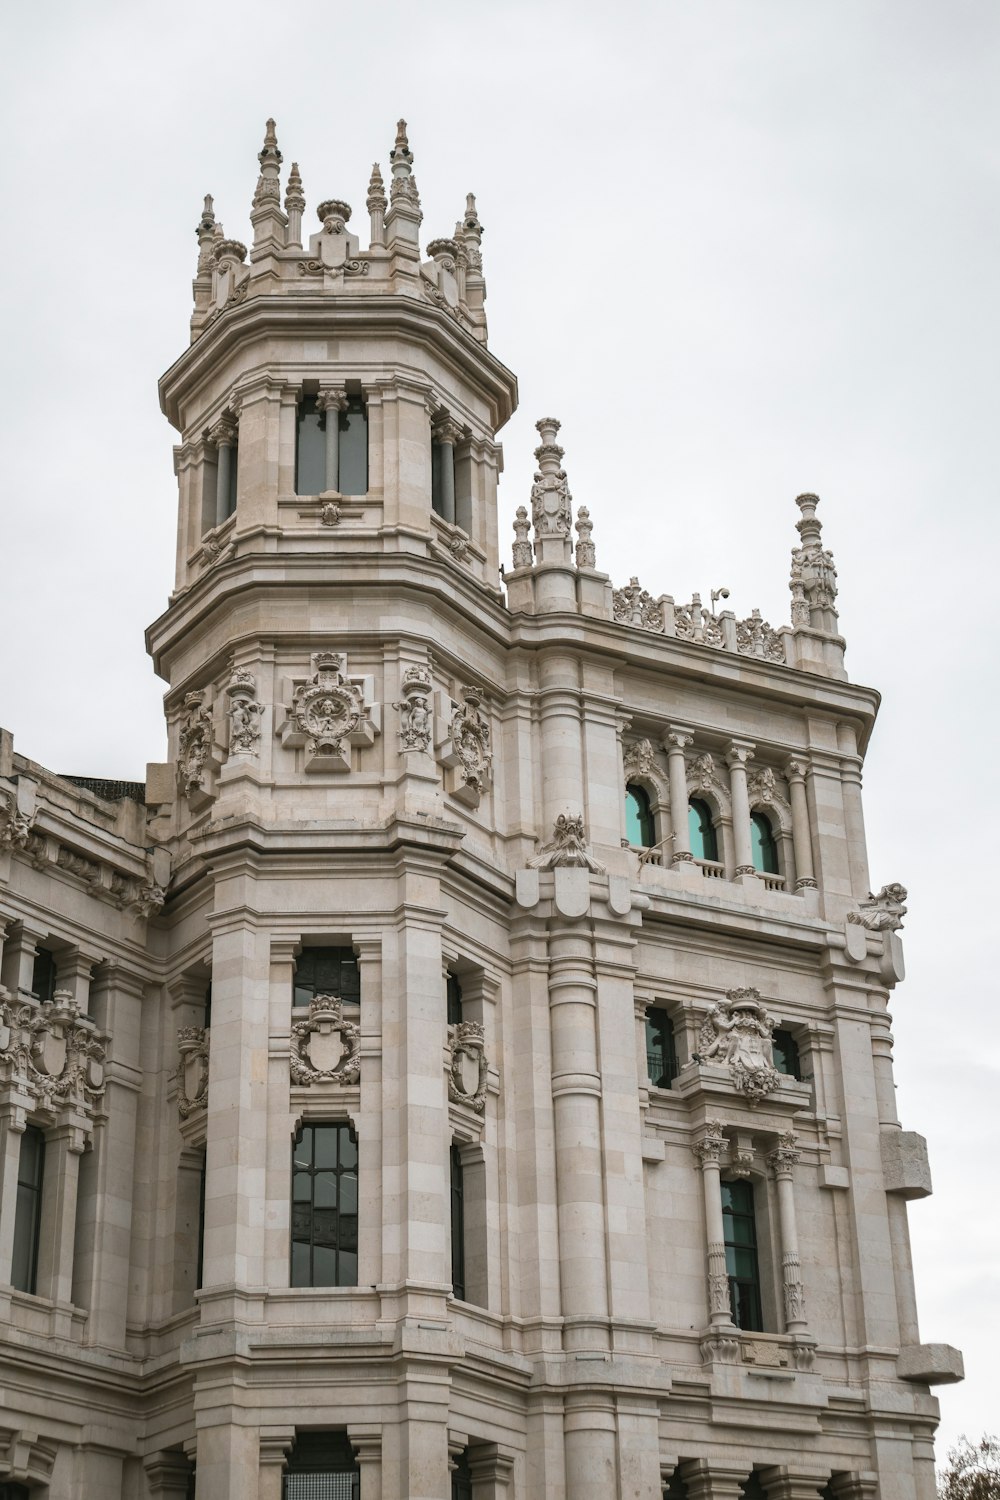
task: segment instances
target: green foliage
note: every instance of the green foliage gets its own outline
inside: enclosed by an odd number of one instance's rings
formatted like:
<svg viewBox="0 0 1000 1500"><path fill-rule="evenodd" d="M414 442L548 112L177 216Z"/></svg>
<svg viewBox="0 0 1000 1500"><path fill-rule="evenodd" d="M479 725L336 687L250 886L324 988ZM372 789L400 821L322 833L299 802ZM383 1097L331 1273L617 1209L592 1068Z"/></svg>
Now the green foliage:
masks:
<svg viewBox="0 0 1000 1500"><path fill-rule="evenodd" d="M940 1500L1000 1500L1000 1439L994 1435L984 1435L977 1443L973 1443L963 1434L955 1447L949 1450L947 1466L939 1475L938 1494Z"/></svg>

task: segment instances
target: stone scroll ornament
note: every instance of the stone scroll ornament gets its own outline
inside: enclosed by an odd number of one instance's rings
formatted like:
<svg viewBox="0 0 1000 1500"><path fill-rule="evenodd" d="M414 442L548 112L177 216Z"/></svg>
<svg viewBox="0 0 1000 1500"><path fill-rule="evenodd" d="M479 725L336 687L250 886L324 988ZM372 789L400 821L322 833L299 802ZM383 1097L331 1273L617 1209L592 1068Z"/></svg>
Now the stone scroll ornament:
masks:
<svg viewBox="0 0 1000 1500"><path fill-rule="evenodd" d="M290 1057L290 1071L293 1082L308 1085L330 1082L349 1084L357 1082L360 1074L360 1026L344 1018L342 1000L332 995L319 995L312 998L308 1019L294 1023L291 1030Z"/></svg>
<svg viewBox="0 0 1000 1500"><path fill-rule="evenodd" d="M454 1028L451 1044L451 1056L448 1077L449 1098L454 1102L465 1104L478 1113L484 1112L487 1087L488 1067L485 1054L483 1025L476 1022L460 1022Z"/></svg>
<svg viewBox="0 0 1000 1500"><path fill-rule="evenodd" d="M208 1097L210 1040L210 1032L202 1027L192 1026L180 1028L178 1032L178 1048L181 1060L177 1075L178 1087L178 1110L182 1121L206 1106Z"/></svg>
<svg viewBox="0 0 1000 1500"><path fill-rule="evenodd" d="M298 681L280 734L284 745L305 748L305 768L307 772L345 772L351 769L350 744L371 745L378 730L372 719L371 705L367 702L361 680L353 679L346 675L346 658L342 653L320 652L312 656L313 676L307 681Z"/></svg>
<svg viewBox="0 0 1000 1500"><path fill-rule="evenodd" d="M14 1004L6 991L0 991L0 1082L14 1084L33 1099L38 1110L53 1111L65 1107L79 1109L92 1117L100 1107L105 1088L106 1035L100 1033L68 992L58 990L52 1000L35 1003Z"/></svg>
<svg viewBox="0 0 1000 1500"><path fill-rule="evenodd" d="M403 752L414 751L426 752L430 746L433 723L430 703L432 688L431 674L427 667L413 664L404 671L400 688L402 697L392 705L400 715L400 747Z"/></svg>
<svg viewBox="0 0 1000 1500"><path fill-rule="evenodd" d="M226 692L229 702L230 731L229 742L230 755L250 756L258 753L261 735L260 721L264 706L257 701L257 685L253 675L247 668L234 668Z"/></svg>
<svg viewBox="0 0 1000 1500"><path fill-rule="evenodd" d="M700 1062L713 1062L728 1067L735 1090L746 1095L752 1107L780 1086L781 1078L773 1065L772 1036L775 1024L763 1004L756 988L738 988L727 991L726 1000L712 1007L700 1029L697 1056Z"/></svg>
<svg viewBox="0 0 1000 1500"><path fill-rule="evenodd" d="M633 576L627 586L613 590L613 617L619 623L660 633L664 631L664 615L660 602L641 586L637 577Z"/></svg>

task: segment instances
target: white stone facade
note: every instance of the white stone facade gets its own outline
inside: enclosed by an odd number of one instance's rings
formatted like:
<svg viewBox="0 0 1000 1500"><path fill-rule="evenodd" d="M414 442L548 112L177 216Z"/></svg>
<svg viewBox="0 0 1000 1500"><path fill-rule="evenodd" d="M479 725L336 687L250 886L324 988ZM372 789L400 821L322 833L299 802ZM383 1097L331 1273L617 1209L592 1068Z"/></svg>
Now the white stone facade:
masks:
<svg viewBox="0 0 1000 1500"><path fill-rule="evenodd" d="M539 421L538 470L501 588L496 435L516 405L516 379L487 349L480 225L472 197L452 236L420 252L421 206L401 122L386 190L377 167L369 186L370 244L364 250L339 199L320 204L321 231L302 242L302 182L294 165L280 207L280 153L269 123L251 215L252 249L225 238L208 201L200 226L191 346L160 381L162 408L179 433L176 591L147 638L165 693L171 756L140 785L71 781L24 760L0 738L0 1359L0 1479L34 1496L278 1500L297 1434L346 1431L364 1500L603 1500L934 1497L932 1384L962 1376L957 1351L919 1343L905 1203L931 1191L924 1142L896 1119L887 1002L901 975L902 886L871 894L859 787L878 695L846 678L832 555L822 547L815 497L801 495L787 628L622 586L598 572L590 511L574 511L553 418ZM292 1141L301 1125L350 1122L358 1142L357 1286L291 1286ZM736 1327L727 1274L721 1183L754 1187L761 1328ZM11 1285L25 1130L45 1139L32 1293ZM296 960L313 947L354 950L361 979L357 1005L334 993L294 1007ZM644 1028L649 1008L672 1021L678 1070L667 1088L650 1081ZM297 433L310 420L322 435L324 488L297 493ZM464 1298L453 1295L452 1148L464 1168ZM634 847L626 836L625 782L645 792L656 835ZM718 857L691 848L688 797L709 807ZM775 836L777 870L759 868L750 820L763 811ZM368 484L339 488L364 413ZM773 1067L773 1028L797 1042L801 1079ZM52 998L38 997L37 948L51 956ZM447 1020L446 975L461 986L462 1020Z"/></svg>

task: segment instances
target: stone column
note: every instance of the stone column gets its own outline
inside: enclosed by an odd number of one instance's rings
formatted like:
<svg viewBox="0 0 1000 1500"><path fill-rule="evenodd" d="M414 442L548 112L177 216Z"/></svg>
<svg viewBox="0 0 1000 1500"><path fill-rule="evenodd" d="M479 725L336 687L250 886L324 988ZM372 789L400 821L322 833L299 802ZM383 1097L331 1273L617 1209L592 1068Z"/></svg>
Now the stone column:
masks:
<svg viewBox="0 0 1000 1500"><path fill-rule="evenodd" d="M546 653L539 665L540 762L542 771L543 841L551 837L556 818L563 813L581 813L584 809L584 795L580 687L578 662L574 657Z"/></svg>
<svg viewBox="0 0 1000 1500"><path fill-rule="evenodd" d="M217 450L217 471L215 521L216 526L223 524L228 517L228 501L231 477L232 452L237 440L237 425L231 417L225 416L210 430L210 438Z"/></svg>
<svg viewBox="0 0 1000 1500"><path fill-rule="evenodd" d="M360 1473L360 1500L382 1500L382 1435L380 1426L352 1425L348 1429L348 1438L355 1451Z"/></svg>
<svg viewBox="0 0 1000 1500"><path fill-rule="evenodd" d="M841 772L843 807L843 825L846 838L852 891L857 900L863 900L869 892L870 884L862 798L862 760L858 751L856 732L852 724L842 720L837 722L837 739L841 757Z"/></svg>
<svg viewBox="0 0 1000 1500"><path fill-rule="evenodd" d="M721 1195L721 1157L728 1147L719 1122L709 1121L705 1133L692 1147L702 1168L707 1240L707 1266L709 1318L710 1328L732 1328L732 1312L726 1263Z"/></svg>
<svg viewBox="0 0 1000 1500"><path fill-rule="evenodd" d="M462 436L456 423L448 419L435 421L433 432L434 439L440 448L440 464L442 519L451 524L456 524L455 475L455 446Z"/></svg>
<svg viewBox="0 0 1000 1500"><path fill-rule="evenodd" d="M619 1493L616 1454L616 1424L614 1399L609 1393L592 1391L570 1392L566 1396L564 1423L566 1458L566 1494L569 1500L604 1500Z"/></svg>
<svg viewBox="0 0 1000 1500"><path fill-rule="evenodd" d="M4 943L2 969L0 973L0 981L11 993L14 1000L31 997L32 992L33 969L39 943L47 935L40 930L34 929L20 921L8 934Z"/></svg>
<svg viewBox="0 0 1000 1500"><path fill-rule="evenodd" d="M679 729L670 728L664 743L668 759L668 771L673 845L672 860L674 864L692 861L693 857L690 845L689 816L689 805L685 748L692 743L692 737Z"/></svg>
<svg viewBox="0 0 1000 1500"><path fill-rule="evenodd" d="M747 763L753 756L753 745L743 741L733 740L726 755L726 762L730 770L730 785L733 825L735 874L753 876L757 874L753 863L750 826L750 810L747 783Z"/></svg>
<svg viewBox="0 0 1000 1500"><path fill-rule="evenodd" d="M282 1500L283 1480L288 1453L295 1441L295 1428L264 1426L259 1431L259 1463L258 1500Z"/></svg>
<svg viewBox="0 0 1000 1500"><path fill-rule="evenodd" d="M24 1106L6 1104L0 1117L0 1283L9 1284L11 1278L21 1144L26 1124L26 1112ZM25 1098L24 1105L31 1102Z"/></svg>
<svg viewBox="0 0 1000 1500"><path fill-rule="evenodd" d="M782 1464L760 1471L759 1477L769 1500L818 1500L829 1480L829 1473Z"/></svg>
<svg viewBox="0 0 1000 1500"><path fill-rule="evenodd" d="M85 954L77 947L58 954L56 961L56 989L69 994L78 1007L82 1015L91 1015L90 989L93 970L99 960Z"/></svg>
<svg viewBox="0 0 1000 1500"><path fill-rule="evenodd" d="M743 1492L742 1487L749 1474L748 1468L727 1466L705 1459L687 1460L680 1464L678 1471L686 1487L689 1500L739 1500Z"/></svg>
<svg viewBox="0 0 1000 1500"><path fill-rule="evenodd" d="M556 1173L562 1314L567 1319L603 1319L608 1313L603 1167L601 1147L601 1086L596 1044L597 983L592 970L589 927L554 917L549 940L549 994ZM581 1347L570 1329L565 1334L567 1347ZM582 1334L584 1348L594 1349L593 1338Z"/></svg>
<svg viewBox="0 0 1000 1500"><path fill-rule="evenodd" d="M354 949L357 956L360 980L361 1069L359 1082L358 1149L359 1156L358 1251L359 1278L364 1284L375 1285L382 1283L383 1233L393 1231L388 1223L383 1229L383 1129L382 1106L383 1074L383 1034L382 938L379 934L354 935Z"/></svg>
<svg viewBox="0 0 1000 1500"><path fill-rule="evenodd" d="M317 396L317 409L325 413L325 490L339 492L339 413L347 408L348 399L343 388L335 387L322 389Z"/></svg>
<svg viewBox="0 0 1000 1500"><path fill-rule="evenodd" d="M191 1471L191 1464L182 1450L169 1449L156 1452L143 1459L149 1496L168 1500L187 1500Z"/></svg>
<svg viewBox="0 0 1000 1500"><path fill-rule="evenodd" d="M805 783L806 765L802 760L792 759L787 763L786 770L789 784L792 819L792 834L796 876L794 889L816 888L817 883L814 877L810 823Z"/></svg>
<svg viewBox="0 0 1000 1500"><path fill-rule="evenodd" d="M786 1332L792 1334L805 1332L808 1326L805 1316L794 1195L793 1170L800 1157L792 1131L781 1136L779 1145L767 1156L777 1184L782 1264L783 1308Z"/></svg>
<svg viewBox="0 0 1000 1500"><path fill-rule="evenodd" d="M110 1037L106 1070L106 1122L96 1131L94 1148L81 1162L79 1222L80 1251L73 1281L79 1290L73 1301L89 1309L86 1343L124 1348L127 1302L121 1291L129 1283L131 1264L132 1191L137 1133L138 1099L142 1081L139 1056L143 987L143 980L112 965L103 966L94 982L94 1020Z"/></svg>
<svg viewBox="0 0 1000 1500"><path fill-rule="evenodd" d="M84 1132L76 1125L64 1125L46 1132L46 1146L37 1278L38 1293L58 1303L69 1304L72 1298L74 1245L80 1158L85 1148Z"/></svg>

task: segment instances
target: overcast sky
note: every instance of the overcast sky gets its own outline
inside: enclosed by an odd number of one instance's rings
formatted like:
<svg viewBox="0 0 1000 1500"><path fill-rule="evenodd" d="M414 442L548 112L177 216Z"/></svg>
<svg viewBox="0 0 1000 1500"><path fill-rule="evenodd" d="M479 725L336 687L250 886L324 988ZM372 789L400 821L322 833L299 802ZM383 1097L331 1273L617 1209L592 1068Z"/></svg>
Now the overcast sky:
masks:
<svg viewBox="0 0 1000 1500"><path fill-rule="evenodd" d="M699 0L380 4L302 7L49 1L10 9L4 26L4 396L0 411L5 497L0 543L0 717L22 753L58 771L138 779L165 752L160 693L142 639L172 585L175 508L171 431L158 409L155 380L185 347L200 200L211 191L227 234L245 241L265 117L274 114L285 163L300 162L311 223L320 198L346 197L361 234L370 163L386 165L397 115L406 115L424 209L423 242L450 232L471 188L483 219L491 349L520 377L521 408L503 434L502 535L530 487L537 417L558 415L574 501L590 506L600 568L681 600L726 584L739 616L757 604L775 626L788 620L788 563L799 491L819 492L826 543L835 551L850 675L880 688L884 703L865 771L872 880L909 886L908 980L894 998L898 1096L903 1126L928 1134L936 1195L910 1208L923 1339L964 1347L968 1382L943 1390L940 1456L959 1431L996 1430L998 1176L996 968L981 900L995 886L997 721L994 619L997 493L1000 8L989 0Z"/></svg>

